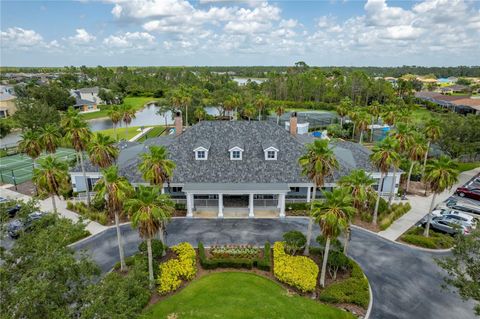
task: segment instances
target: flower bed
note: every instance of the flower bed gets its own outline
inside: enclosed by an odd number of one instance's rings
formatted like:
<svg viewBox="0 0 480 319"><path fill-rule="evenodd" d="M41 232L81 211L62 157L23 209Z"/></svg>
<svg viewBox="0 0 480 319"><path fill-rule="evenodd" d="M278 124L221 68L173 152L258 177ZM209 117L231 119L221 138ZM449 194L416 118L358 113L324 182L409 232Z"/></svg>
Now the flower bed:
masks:
<svg viewBox="0 0 480 319"><path fill-rule="evenodd" d="M213 246L210 250L210 254L215 258L238 258L253 259L259 256L259 249L253 247L249 245L225 245L223 246Z"/></svg>
<svg viewBox="0 0 480 319"><path fill-rule="evenodd" d="M313 260L304 256L291 256L285 253L284 244L283 242L276 242L273 247L274 271L274 275L278 280L296 288L303 292L310 292L315 290L316 286L316 280L319 272L319 268Z"/></svg>
<svg viewBox="0 0 480 319"><path fill-rule="evenodd" d="M160 274L157 279L159 285L158 290L160 294L165 294L174 291L179 288L183 280L192 280L196 273L196 254L194 248L188 243L182 243L170 248L177 254L177 259L171 259L159 266L160 270Z"/></svg>
<svg viewBox="0 0 480 319"><path fill-rule="evenodd" d="M233 249L234 246L230 246L231 249L218 249L218 247L214 247L210 250L211 258L207 257L207 255L203 243L199 242L198 244L199 258L201 264L204 269L229 268L240 268L251 269L255 267L262 270L269 271L271 267L271 263L270 244L267 242L264 247L263 257L260 256L260 251L258 248L254 248L250 246L241 246L243 249ZM228 252L234 251L236 252L232 254ZM240 247L239 245L234 247Z"/></svg>

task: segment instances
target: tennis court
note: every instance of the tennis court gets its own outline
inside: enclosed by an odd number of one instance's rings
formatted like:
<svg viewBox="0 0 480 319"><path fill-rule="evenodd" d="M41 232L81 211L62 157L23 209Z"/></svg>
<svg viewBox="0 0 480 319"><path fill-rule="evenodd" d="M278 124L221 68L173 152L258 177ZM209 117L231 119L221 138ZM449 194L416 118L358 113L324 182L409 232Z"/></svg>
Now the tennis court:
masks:
<svg viewBox="0 0 480 319"><path fill-rule="evenodd" d="M26 155L22 154L18 154L16 155L8 156L0 158L0 182L7 184L11 184L16 185L32 179L33 167L33 160ZM69 161L75 158L75 151L72 149L63 148L59 148L54 155L57 158L65 161ZM45 158L48 154L44 153L38 158Z"/></svg>

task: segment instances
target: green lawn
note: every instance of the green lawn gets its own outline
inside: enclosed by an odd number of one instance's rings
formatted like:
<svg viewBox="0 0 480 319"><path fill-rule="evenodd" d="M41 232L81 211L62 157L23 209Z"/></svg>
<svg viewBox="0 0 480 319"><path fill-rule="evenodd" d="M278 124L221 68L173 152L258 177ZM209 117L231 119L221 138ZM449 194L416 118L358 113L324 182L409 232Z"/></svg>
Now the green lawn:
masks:
<svg viewBox="0 0 480 319"><path fill-rule="evenodd" d="M425 108L419 106L415 109L413 110L412 115L413 119L416 124L426 123L428 121L432 118L432 114L431 111L430 111Z"/></svg>
<svg viewBox="0 0 480 319"><path fill-rule="evenodd" d="M135 110L139 110L142 109L145 104L152 101L155 101L156 99L152 97L125 97L124 100L123 105L127 105L132 106ZM107 117L108 115L108 109L111 107L108 105L100 105L99 107L101 110L97 112L87 113L86 113L80 115L86 120L94 119L98 118Z"/></svg>
<svg viewBox="0 0 480 319"><path fill-rule="evenodd" d="M458 168L460 172L468 171L474 169L478 167L480 167L480 162L470 162L468 163L459 163Z"/></svg>
<svg viewBox="0 0 480 319"><path fill-rule="evenodd" d="M290 297L284 288L278 284L266 278L253 274L234 272L210 274L192 282L184 289L178 293L167 298L148 308L140 318L165 318L174 312L178 317L171 316L178 319L194 318L227 318L231 319L248 318L320 318L325 319L332 318L354 318L354 316L339 309L325 305L305 297L295 295Z"/></svg>
<svg viewBox="0 0 480 319"><path fill-rule="evenodd" d="M127 131L125 127L121 127L116 129L118 136L118 140L124 139L129 140L135 136L136 135L140 133L141 132L136 130L140 128L140 126L134 126L130 127L129 125L128 130L128 134L127 136ZM153 129L148 132L148 137L155 137L159 135L163 130L164 126L159 125L155 125ZM97 133L101 133L105 135L107 135L115 139L115 133L113 129L114 128L105 130L97 131L95 132ZM145 126L145 128L148 127L152 127L150 124L149 126Z"/></svg>

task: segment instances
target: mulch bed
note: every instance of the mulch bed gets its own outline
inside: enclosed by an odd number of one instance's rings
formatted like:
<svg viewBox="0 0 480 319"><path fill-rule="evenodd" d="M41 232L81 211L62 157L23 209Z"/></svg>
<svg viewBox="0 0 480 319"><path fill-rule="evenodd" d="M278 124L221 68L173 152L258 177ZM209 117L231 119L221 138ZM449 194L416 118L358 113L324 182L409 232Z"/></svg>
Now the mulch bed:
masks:
<svg viewBox="0 0 480 319"><path fill-rule="evenodd" d="M33 181L26 181L26 182L19 184L18 183L15 190L15 185L7 189L9 189L28 196L35 196L36 194L36 190L35 185L31 182Z"/></svg>
<svg viewBox="0 0 480 319"><path fill-rule="evenodd" d="M380 231L380 227L379 229L378 224L377 225L373 225L371 222L363 221L359 216L355 216L352 222L352 224L374 232L378 232Z"/></svg>

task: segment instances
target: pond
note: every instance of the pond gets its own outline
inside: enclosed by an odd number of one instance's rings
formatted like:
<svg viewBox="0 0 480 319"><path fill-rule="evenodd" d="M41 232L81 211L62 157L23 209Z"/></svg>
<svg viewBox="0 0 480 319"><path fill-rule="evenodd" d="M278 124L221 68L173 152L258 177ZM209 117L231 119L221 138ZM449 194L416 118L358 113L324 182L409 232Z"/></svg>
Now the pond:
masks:
<svg viewBox="0 0 480 319"><path fill-rule="evenodd" d="M266 81L268 79L264 78L255 78L233 77L234 78L232 79L240 85L245 85L248 81L249 80L258 84L260 84Z"/></svg>

